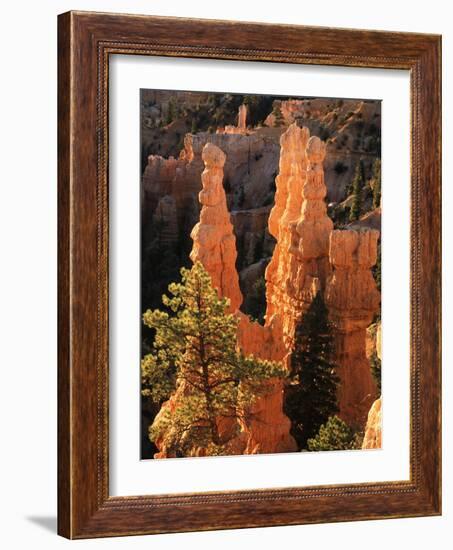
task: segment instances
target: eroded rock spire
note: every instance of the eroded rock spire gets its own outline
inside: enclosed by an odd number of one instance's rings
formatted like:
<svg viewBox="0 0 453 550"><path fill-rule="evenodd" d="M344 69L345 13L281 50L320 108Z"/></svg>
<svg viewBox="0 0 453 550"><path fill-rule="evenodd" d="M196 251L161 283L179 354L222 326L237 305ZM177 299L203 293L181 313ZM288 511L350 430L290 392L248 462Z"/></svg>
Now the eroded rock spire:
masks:
<svg viewBox="0 0 453 550"><path fill-rule="evenodd" d="M380 233L375 230L358 231L350 230L336 230L331 233L329 257L334 270L327 283L325 298L331 320L335 328L335 343L336 349L335 358L340 379L339 394L339 414L343 420L353 425L363 425L371 405L375 398L376 390L366 353L366 329L370 325L375 314L379 311L380 295L370 268L375 265L377 256L377 241Z"/></svg>
<svg viewBox="0 0 453 550"><path fill-rule="evenodd" d="M211 143L207 143L204 147L202 153L202 158L205 164L205 168L201 176L203 187L199 194L199 200L202 206L200 214L200 220L194 227L191 233L193 241L193 246L190 257L193 262L200 261L211 276L212 283L222 297L230 298L230 311L234 312L239 308L242 302L242 296L239 285L239 280L236 268L236 241L230 219L230 214L227 208L226 197L222 182L223 178L223 168L226 158L221 149Z"/></svg>
<svg viewBox="0 0 453 550"><path fill-rule="evenodd" d="M329 236L334 224L327 215L325 201L326 189L322 164L325 156L325 144L317 137L309 137L308 128L299 128L294 122L281 137L280 171L276 179L276 190L275 205L269 217L269 231L278 240L272 259L266 270L266 293L267 303L266 318L269 322L276 313L283 318L283 331L285 344L289 352L292 348L295 326L310 305L316 293L324 288L326 279L330 270L328 257Z"/></svg>

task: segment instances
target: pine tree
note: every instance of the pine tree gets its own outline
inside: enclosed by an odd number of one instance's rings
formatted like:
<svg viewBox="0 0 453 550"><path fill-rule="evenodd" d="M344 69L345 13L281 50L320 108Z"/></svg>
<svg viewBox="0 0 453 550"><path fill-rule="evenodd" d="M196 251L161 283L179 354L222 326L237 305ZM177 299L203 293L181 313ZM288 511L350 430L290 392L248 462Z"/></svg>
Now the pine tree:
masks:
<svg viewBox="0 0 453 550"><path fill-rule="evenodd" d="M357 433L349 426L337 416L330 416L326 423L321 426L318 433L315 437L308 440L308 451L324 451L345 450L360 449L361 447L363 438L361 434Z"/></svg>
<svg viewBox="0 0 453 550"><path fill-rule="evenodd" d="M363 176L362 171L361 162L358 162L356 168L354 178L352 184L352 188L353 200L350 213L350 221L355 221L359 219L361 212L361 193L363 185Z"/></svg>
<svg viewBox="0 0 453 550"><path fill-rule="evenodd" d="M264 325L264 318L266 310L266 288L264 276L260 276L254 283L250 291L245 300L245 310L247 314L262 325Z"/></svg>
<svg viewBox="0 0 453 550"><path fill-rule="evenodd" d="M378 208L381 204L381 159L376 159L373 166L373 175L374 179L373 194L373 208Z"/></svg>
<svg viewBox="0 0 453 550"><path fill-rule="evenodd" d="M372 269L372 271L378 290L381 291L381 241L379 238L378 242L377 251L377 257L375 266Z"/></svg>
<svg viewBox="0 0 453 550"><path fill-rule="evenodd" d="M168 103L168 105L166 117L166 123L167 125L171 123L176 117L176 107L173 98L171 98Z"/></svg>
<svg viewBox="0 0 453 550"><path fill-rule="evenodd" d="M316 435L321 425L338 410L337 403L337 388L339 381L333 361L334 353L334 345L332 331L327 315L327 309L319 291L309 309L303 316L296 328L294 349L291 359L290 382L285 391L285 411L292 423L291 432L297 442L300 449L306 448L308 439Z"/></svg>
<svg viewBox="0 0 453 550"><path fill-rule="evenodd" d="M155 330L154 350L142 359L142 394L160 403L174 394L176 400L174 410L163 409L149 428L150 441L154 441L158 438L178 456L186 456L195 448L204 448L206 454L225 454L227 441L222 438L218 423L220 418L245 419L251 414L250 408L257 398L269 391L269 386L262 382L286 375L281 363L260 360L252 356L244 356L237 348L236 338L238 317L227 313L228 299L219 298L217 292L212 286L210 276L198 261L190 270L181 269L182 282L169 284L169 296L163 294L162 301L168 311L148 310L143 317L146 325ZM182 386L181 390L175 394L175 388Z"/></svg>
<svg viewBox="0 0 453 550"><path fill-rule="evenodd" d="M376 352L371 356L370 361L371 373L376 384L377 398L381 393L381 361Z"/></svg>

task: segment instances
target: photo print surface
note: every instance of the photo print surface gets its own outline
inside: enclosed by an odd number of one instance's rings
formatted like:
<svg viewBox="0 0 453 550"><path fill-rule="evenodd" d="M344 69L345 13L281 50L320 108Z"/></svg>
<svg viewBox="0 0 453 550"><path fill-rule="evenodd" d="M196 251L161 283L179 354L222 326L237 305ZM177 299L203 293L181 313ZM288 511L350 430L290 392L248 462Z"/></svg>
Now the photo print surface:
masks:
<svg viewBox="0 0 453 550"><path fill-rule="evenodd" d="M151 459L381 448L381 274L381 101L375 100L171 91L141 89L141 443L141 459Z"/></svg>

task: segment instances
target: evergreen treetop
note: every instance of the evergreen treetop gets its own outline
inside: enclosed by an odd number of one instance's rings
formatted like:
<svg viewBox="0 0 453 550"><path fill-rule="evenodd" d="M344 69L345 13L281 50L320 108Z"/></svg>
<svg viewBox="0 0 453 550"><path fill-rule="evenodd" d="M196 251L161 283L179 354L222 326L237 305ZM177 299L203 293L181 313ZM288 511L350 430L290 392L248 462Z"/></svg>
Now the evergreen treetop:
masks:
<svg viewBox="0 0 453 550"><path fill-rule="evenodd" d="M284 125L284 119L280 106L277 104L275 104L272 113L274 116L274 127L280 127Z"/></svg>
<svg viewBox="0 0 453 550"><path fill-rule="evenodd" d="M379 158L375 160L373 167L373 176L374 180L373 193L373 208L378 208L381 204L381 161Z"/></svg>
<svg viewBox="0 0 453 550"><path fill-rule="evenodd" d="M362 435L356 432L347 424L337 416L330 416L326 423L321 426L319 432L315 437L308 440L308 450L313 451L353 450L361 448L363 438Z"/></svg>
<svg viewBox="0 0 453 550"><path fill-rule="evenodd" d="M290 382L285 392L285 411L292 423L291 433L296 440L300 449L306 448L308 439L313 437L332 414L337 413L337 388L339 381L333 361L334 353L334 344L331 326L328 320L327 309L322 298L322 293L318 292L310 307L296 327L295 335L294 350L291 357L291 365Z"/></svg>

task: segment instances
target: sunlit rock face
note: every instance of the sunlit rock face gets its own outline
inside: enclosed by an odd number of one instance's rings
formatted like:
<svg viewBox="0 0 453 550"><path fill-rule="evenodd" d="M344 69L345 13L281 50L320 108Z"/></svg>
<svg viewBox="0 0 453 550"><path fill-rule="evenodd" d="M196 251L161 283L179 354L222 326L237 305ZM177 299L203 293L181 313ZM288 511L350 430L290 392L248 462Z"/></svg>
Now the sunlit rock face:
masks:
<svg viewBox="0 0 453 550"><path fill-rule="evenodd" d="M366 353L366 329L370 325L375 314L379 311L380 295L370 269L376 262L379 232L375 230L361 231L346 230L344 231L333 231L330 236L330 247L329 256L334 270L327 283L325 298L331 320L335 328L336 360L340 379L339 396L340 418L353 425L363 425L376 393L375 387Z"/></svg>
<svg viewBox="0 0 453 550"><path fill-rule="evenodd" d="M281 138L280 170L276 180L276 190L275 205L269 216L269 231L276 238L277 242L272 259L266 271L266 289L267 307L266 318L271 319L274 314L282 315L284 340L288 351L292 349L295 325L308 308L318 290L323 290L330 268L328 255L329 247L329 236L334 224L327 215L324 198L326 194L322 164L325 154L325 145L316 137L309 138L308 130L292 124Z"/></svg>
<svg viewBox="0 0 453 550"><path fill-rule="evenodd" d="M344 196L345 189L353 178L357 162L362 158L367 159L371 151L373 156L377 156L377 149L373 144L377 135L381 114L381 103L374 101L364 101L359 99L329 100L323 98L293 99L279 101L280 108L285 125L289 125L296 121L301 125L309 129L311 135L317 135L326 141L327 152L324 164L324 170L329 202L339 202ZM372 176L372 160L365 162L366 179ZM272 112L266 119L265 124L275 126L275 116Z"/></svg>
<svg viewBox="0 0 453 550"><path fill-rule="evenodd" d="M225 163L225 154L215 145L208 143L203 149L202 157L205 167L201 177L203 187L199 194L199 200L202 206L200 214L200 221L196 224L191 233L193 241L193 246L190 257L193 262L200 261L211 276L213 285L218 291L220 296L230 298L230 312L237 311L242 302L242 296L239 286L239 280L235 265L237 256L236 249L236 241L226 202L226 198L223 186L223 167Z"/></svg>
<svg viewBox="0 0 453 550"><path fill-rule="evenodd" d="M379 449L382 445L382 417L381 413L382 407L382 399L378 398L373 404L369 412L365 429L365 433L363 442L362 449Z"/></svg>

